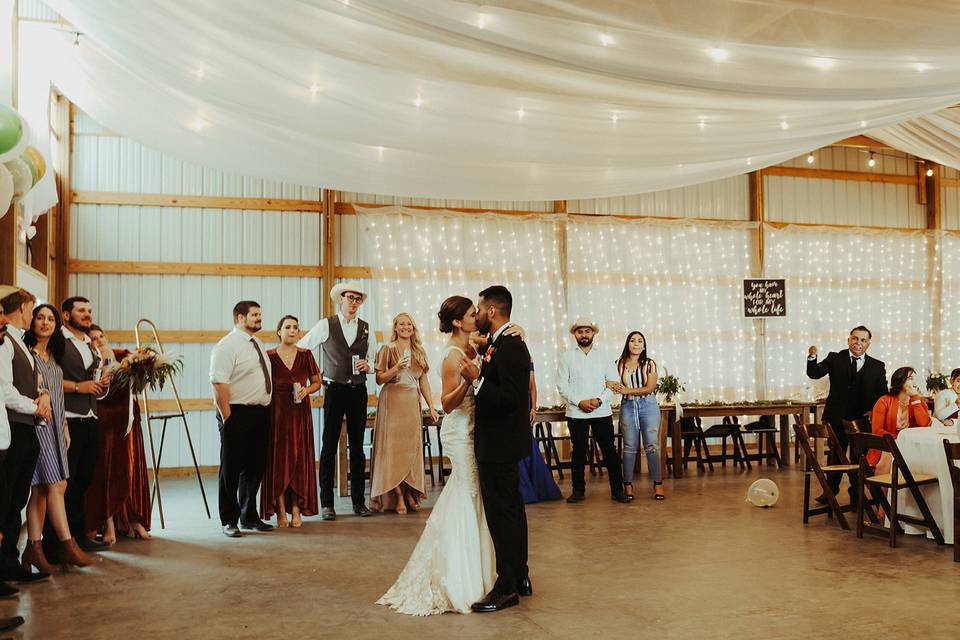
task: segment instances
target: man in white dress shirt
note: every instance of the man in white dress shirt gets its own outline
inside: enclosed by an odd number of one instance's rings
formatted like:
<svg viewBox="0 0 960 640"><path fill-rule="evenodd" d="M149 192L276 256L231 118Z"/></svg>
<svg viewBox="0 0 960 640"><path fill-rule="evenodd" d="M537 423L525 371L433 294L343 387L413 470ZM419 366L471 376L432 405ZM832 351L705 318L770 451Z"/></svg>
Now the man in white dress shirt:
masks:
<svg viewBox="0 0 960 640"><path fill-rule="evenodd" d="M614 360L593 346L593 341L600 328L592 320L580 318L569 329L578 344L562 354L558 371L558 390L566 405L566 416L572 444L572 456L571 471L573 490L566 502L575 503L585 500L585 485L584 468L587 461L589 436L590 430L601 450L607 469L612 499L622 502L630 502L624 491L621 462L614 444L611 402L614 394L606 385L607 381L615 381L619 379Z"/></svg>
<svg viewBox="0 0 960 640"><path fill-rule="evenodd" d="M7 450L10 445L10 425L5 411L0 411L0 470L2 468ZM25 620L20 616L0 618L0 632L10 631L22 625ZM9 599L18 597L19 590L0 580L0 599ZM6 330L7 324L2 307L0 307L0 345L5 344L7 334ZM0 285L0 297L4 297L15 291L15 288L8 285ZM4 401L4 394L0 388L0 401ZM2 501L0 496L0 508L6 508Z"/></svg>
<svg viewBox="0 0 960 640"><path fill-rule="evenodd" d="M324 384L324 424L319 469L321 518L328 521L336 519L333 488L337 450L344 417L346 415L350 468L350 490L354 514L364 518L372 515L364 500L366 464L363 448L366 424L367 390L366 381L373 368L377 347L375 336L370 332L368 324L356 316L367 295L357 283L341 283L334 286L329 294L338 308L337 314L320 320L298 343L299 347L312 350L319 346L322 350L321 366Z"/></svg>
<svg viewBox="0 0 960 640"><path fill-rule="evenodd" d="M211 354L210 379L213 386L221 444L219 479L219 511L224 535L231 538L242 536L238 526L248 530L271 531L273 527L259 518L257 498L266 463L270 422L269 406L272 395L272 378L271 365L263 344L255 334L262 328L261 306L255 301L240 301L233 308L234 329L217 343Z"/></svg>
<svg viewBox="0 0 960 640"><path fill-rule="evenodd" d="M0 475L0 502L6 506L0 510L0 531L3 541L0 545L0 580L17 583L29 583L50 578L46 572L33 573L24 569L20 561L20 553L17 545L22 525L21 513L28 501L33 477L40 451L36 427L38 419L49 421L51 417L50 396L45 390L40 390L33 354L23 341L24 331L30 327L36 297L25 290L17 289L5 296L0 296L0 306L7 320L7 337L0 346L0 382L6 407L0 407L0 411L7 415L11 433L10 445Z"/></svg>

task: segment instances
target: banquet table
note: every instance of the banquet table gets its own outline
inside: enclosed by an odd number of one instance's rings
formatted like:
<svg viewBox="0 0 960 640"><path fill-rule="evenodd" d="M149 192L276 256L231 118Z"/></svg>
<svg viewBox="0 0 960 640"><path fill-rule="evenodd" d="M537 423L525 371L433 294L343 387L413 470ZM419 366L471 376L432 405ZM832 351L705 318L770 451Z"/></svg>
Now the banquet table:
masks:
<svg viewBox="0 0 960 640"><path fill-rule="evenodd" d="M948 544L953 542L953 515L952 511L953 489L942 441L946 439L954 443L960 442L957 426L944 427L943 426L910 428L900 432L896 441L906 463L912 473L922 473L936 475L939 483L921 486L920 489ZM908 490L901 490L898 497L898 511L904 514L921 517L920 511ZM934 537L925 529L906 524L904 528L907 534L917 534L926 533L930 539Z"/></svg>

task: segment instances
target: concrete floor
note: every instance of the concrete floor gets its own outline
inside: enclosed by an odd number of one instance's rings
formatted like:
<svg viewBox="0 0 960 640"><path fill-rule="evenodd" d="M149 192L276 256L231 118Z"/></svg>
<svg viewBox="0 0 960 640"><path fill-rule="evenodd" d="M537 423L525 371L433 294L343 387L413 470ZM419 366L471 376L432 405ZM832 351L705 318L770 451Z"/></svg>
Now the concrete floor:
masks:
<svg viewBox="0 0 960 640"><path fill-rule="evenodd" d="M177 638L439 638L547 637L808 638L956 638L960 632L960 564L953 564L951 549L921 537L908 537L893 551L880 538L859 539L821 517L805 527L801 521L802 475L794 468L745 473L728 469L666 482L668 500L658 503L644 495L628 506L610 502L605 479L592 479L585 504L555 503L529 505L530 565L536 595L503 613L410 618L373 604L395 578L415 544L429 511L407 516L379 515L366 520L344 515L334 524L309 519L301 530L288 529L231 540L222 537L216 520L205 520L195 481L180 478L165 483L167 530L155 519L155 540L148 542L121 540L96 567L56 575L51 582L24 588L19 601L0 601L0 617L19 613L29 618L17 638ZM784 493L773 509L757 509L743 502L747 486L758 477L772 477ZM208 495L216 496L215 477L205 478ZM339 511L350 513L346 501Z"/></svg>

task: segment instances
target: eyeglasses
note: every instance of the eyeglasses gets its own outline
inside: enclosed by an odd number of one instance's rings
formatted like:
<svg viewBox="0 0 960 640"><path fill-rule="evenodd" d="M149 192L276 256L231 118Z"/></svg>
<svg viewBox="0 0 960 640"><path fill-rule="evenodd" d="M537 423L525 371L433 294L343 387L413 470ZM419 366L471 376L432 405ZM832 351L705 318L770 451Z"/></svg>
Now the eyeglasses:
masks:
<svg viewBox="0 0 960 640"><path fill-rule="evenodd" d="M343 297L350 302L356 303L360 303L364 300L362 296L347 294L343 296Z"/></svg>

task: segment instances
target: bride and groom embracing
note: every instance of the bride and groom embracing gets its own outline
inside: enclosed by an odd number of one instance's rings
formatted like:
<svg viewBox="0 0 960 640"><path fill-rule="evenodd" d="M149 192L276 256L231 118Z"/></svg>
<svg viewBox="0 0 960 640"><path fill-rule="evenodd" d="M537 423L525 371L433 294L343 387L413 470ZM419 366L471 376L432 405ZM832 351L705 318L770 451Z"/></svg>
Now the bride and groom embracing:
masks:
<svg viewBox="0 0 960 640"><path fill-rule="evenodd" d="M466 297L454 296L444 301L439 312L440 332L452 334L444 352L441 401L445 412L440 435L453 470L427 521L421 537L400 576L378 602L409 615L429 615L447 612L493 612L519 604L519 597L533 595L527 567L527 522L519 487L518 462L531 454L528 387L531 358L518 328L510 323L512 296L504 286L491 286L480 293L477 307ZM473 349L470 338L475 331L488 338L482 356Z"/></svg>

